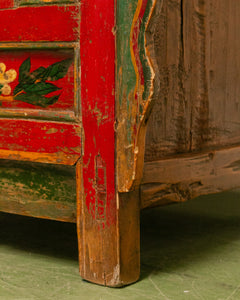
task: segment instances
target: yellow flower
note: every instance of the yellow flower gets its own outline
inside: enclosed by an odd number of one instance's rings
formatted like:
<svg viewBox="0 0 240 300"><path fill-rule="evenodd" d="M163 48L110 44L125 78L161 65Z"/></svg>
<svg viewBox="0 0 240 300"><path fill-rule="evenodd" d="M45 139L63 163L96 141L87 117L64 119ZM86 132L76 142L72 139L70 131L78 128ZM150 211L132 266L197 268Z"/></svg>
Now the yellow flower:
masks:
<svg viewBox="0 0 240 300"><path fill-rule="evenodd" d="M6 71L6 66L4 63L0 63L0 85L3 86L0 90L0 94L1 93L4 95L10 95L11 91L11 86L10 88L9 83L13 82L16 78L17 76L17 72L13 69L9 69L11 70Z"/></svg>

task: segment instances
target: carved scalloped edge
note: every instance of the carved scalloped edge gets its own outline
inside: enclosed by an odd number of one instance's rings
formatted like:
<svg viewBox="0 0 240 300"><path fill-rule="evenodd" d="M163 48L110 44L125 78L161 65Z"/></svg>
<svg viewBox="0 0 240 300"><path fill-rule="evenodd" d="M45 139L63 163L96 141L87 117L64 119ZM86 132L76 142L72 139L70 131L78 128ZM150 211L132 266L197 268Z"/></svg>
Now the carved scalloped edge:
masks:
<svg viewBox="0 0 240 300"><path fill-rule="evenodd" d="M156 0L138 0L138 5L134 17L131 30L130 44L132 61L136 75L136 79L135 94L138 98L139 106L142 106L141 117L140 122L146 112L149 102L152 101L153 91L153 81L155 77L155 71L154 73L153 63L151 59L151 55L147 44L146 33L148 26L150 21L156 4ZM135 44L134 48L134 40L137 41L138 49ZM147 97L143 95L147 93Z"/></svg>
<svg viewBox="0 0 240 300"><path fill-rule="evenodd" d="M136 76L136 84L134 94L134 96L137 102L138 120L135 133L136 138L134 142L133 167L132 178L123 185L118 187L119 192L127 192L139 186L142 176L144 160L146 125L147 120L154 102L153 93L154 95L154 80L155 76L153 59L150 52L146 36L146 33L156 4L156 0L139 0L132 24L130 38L131 57ZM141 33L143 35L142 39L142 43L139 42ZM144 16L141 15L142 9L144 9ZM144 100L143 93L147 94L147 96ZM143 59L139 58L142 54ZM133 44L135 40L137 43ZM148 11L146 16L146 10ZM146 66L143 66L144 62ZM143 73L145 68L145 74Z"/></svg>

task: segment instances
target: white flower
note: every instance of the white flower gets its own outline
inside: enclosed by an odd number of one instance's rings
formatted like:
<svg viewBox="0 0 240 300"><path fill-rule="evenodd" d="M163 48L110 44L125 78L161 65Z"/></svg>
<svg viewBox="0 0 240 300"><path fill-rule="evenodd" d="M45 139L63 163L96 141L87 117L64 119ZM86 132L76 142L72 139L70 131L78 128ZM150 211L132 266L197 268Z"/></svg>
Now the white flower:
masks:
<svg viewBox="0 0 240 300"><path fill-rule="evenodd" d="M4 86L1 88L0 89L0 93L2 93L4 95L10 95L11 91L11 86L10 88L9 83L13 82L16 78L17 76L17 72L13 69L9 69L11 70L6 71L6 66L4 63L0 63L0 86Z"/></svg>

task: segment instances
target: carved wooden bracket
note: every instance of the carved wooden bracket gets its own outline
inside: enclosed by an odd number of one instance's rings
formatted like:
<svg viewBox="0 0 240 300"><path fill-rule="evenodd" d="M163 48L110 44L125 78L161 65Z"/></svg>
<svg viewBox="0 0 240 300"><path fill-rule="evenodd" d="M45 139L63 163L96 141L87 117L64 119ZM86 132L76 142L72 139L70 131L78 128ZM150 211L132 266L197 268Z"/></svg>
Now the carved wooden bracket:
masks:
<svg viewBox="0 0 240 300"><path fill-rule="evenodd" d="M127 1L118 1L117 4L117 90L116 102L117 116L116 122L117 140L117 182L119 192L126 192L134 188L134 186L138 185L141 179L144 155L144 150L146 122L153 100L153 88L154 72L149 49L149 45L147 44L146 33L157 0L141 0L135 1L129 0Z"/></svg>

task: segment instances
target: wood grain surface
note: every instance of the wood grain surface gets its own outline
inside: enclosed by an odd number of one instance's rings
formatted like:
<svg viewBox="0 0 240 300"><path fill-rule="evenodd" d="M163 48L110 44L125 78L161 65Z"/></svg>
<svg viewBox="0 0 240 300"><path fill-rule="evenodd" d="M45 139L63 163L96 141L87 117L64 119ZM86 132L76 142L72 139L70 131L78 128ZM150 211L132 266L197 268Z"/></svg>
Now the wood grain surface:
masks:
<svg viewBox="0 0 240 300"><path fill-rule="evenodd" d="M141 189L141 207L143 208L151 206L164 205L170 203L182 202L193 198L202 195L221 192L239 187L240 177L240 148L239 146L193 155L181 155L174 158L164 159L157 161L149 162L145 163Z"/></svg>
<svg viewBox="0 0 240 300"><path fill-rule="evenodd" d="M158 77L159 87L155 84L156 103L150 118L146 141L146 147L145 160L150 161L180 153L187 153L240 144L240 125L239 121L240 113L239 107L240 81L240 52L239 24L240 2L233 0L225 0L217 1L213 0L205 1L164 0L166 1L158 1L154 14L154 23L152 27L154 31L154 40L155 56L158 67L156 73Z"/></svg>

